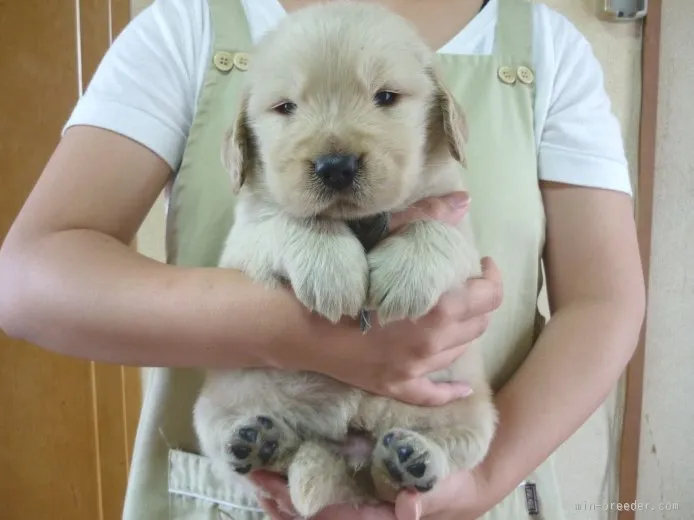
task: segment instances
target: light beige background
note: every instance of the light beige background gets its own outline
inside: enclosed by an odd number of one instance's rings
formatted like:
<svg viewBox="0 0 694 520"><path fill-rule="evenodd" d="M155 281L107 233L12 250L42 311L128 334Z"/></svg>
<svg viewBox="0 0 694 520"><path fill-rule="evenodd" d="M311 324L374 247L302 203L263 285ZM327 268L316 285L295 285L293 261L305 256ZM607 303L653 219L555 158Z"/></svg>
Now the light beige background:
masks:
<svg viewBox="0 0 694 520"><path fill-rule="evenodd" d="M638 520L694 518L694 452L688 444L694 430L693 384L689 374L694 365L694 198L694 100L694 33L690 27L694 12L693 0L664 0L659 115L659 132L653 249L647 344L646 390L641 441L639 500L650 504L656 510L636 513ZM621 428L621 383L608 401L559 451L558 468L569 518L577 520L604 520L616 518L616 510L606 511L600 504L617 501L616 459ZM617 24L601 21L598 16L601 0L544 0L571 20L590 40L605 70L606 87L612 99L614 111L621 120L635 187L636 176L640 93L641 25L637 23ZM141 253L160 260L164 258L164 210L160 200L142 227L138 236ZM150 0L133 0L133 12L137 14ZM677 510L659 511L659 504L677 504ZM586 504L592 510L576 510Z"/></svg>

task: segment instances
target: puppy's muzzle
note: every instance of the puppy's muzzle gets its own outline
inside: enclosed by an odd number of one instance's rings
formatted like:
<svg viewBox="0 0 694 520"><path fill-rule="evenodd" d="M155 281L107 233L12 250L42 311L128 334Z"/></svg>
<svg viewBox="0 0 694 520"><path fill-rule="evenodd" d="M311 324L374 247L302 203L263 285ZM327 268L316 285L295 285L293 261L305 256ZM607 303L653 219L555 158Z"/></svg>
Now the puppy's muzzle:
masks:
<svg viewBox="0 0 694 520"><path fill-rule="evenodd" d="M359 168L359 158L355 155L330 154L318 157L314 163L314 171L317 176L325 186L333 190L340 191L349 188L353 184Z"/></svg>

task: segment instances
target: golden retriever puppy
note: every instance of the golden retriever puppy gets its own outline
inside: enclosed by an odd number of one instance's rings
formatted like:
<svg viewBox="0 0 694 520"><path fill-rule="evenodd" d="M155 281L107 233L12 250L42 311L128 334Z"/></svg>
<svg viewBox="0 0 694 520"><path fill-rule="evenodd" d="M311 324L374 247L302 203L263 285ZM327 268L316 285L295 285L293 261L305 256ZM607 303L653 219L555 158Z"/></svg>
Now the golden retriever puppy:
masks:
<svg viewBox="0 0 694 520"><path fill-rule="evenodd" d="M464 189L464 146L466 135L464 116L438 75L434 55L407 21L378 5L354 2L333 2L310 6L292 14L262 40L253 53L238 117L226 136L222 155L237 194L236 217L218 265L238 269L270 288L289 281L301 303L335 323L344 316L358 316L362 308L376 311L380 323L419 318L430 311L444 293L482 272L468 216L457 227L436 221L416 221L367 249L349 223L404 209L422 198ZM418 407L370 394L319 374L262 369L209 372L193 413L202 452L211 458L219 477L239 484L251 470L266 469L286 473L295 508L308 517L330 504L392 500L399 489L428 491L453 471L472 468L484 458L494 433L497 419L478 346L473 343L450 369L431 376L439 380L465 380L473 386L473 395L439 408ZM338 450L353 429L368 433L372 439L366 460L352 460Z"/></svg>

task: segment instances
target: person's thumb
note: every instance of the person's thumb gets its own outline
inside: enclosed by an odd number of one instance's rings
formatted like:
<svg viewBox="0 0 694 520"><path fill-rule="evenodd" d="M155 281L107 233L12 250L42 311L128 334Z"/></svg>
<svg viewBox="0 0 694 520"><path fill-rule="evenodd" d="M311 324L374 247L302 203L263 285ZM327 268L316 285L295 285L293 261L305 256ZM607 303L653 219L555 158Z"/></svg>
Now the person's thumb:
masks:
<svg viewBox="0 0 694 520"><path fill-rule="evenodd" d="M417 220L437 220L451 224L455 224L460 221L467 212L470 201L469 195L465 192L455 192L448 195L437 197L431 197L420 200L408 209L392 214L389 225L389 232L392 233L408 223Z"/></svg>
<svg viewBox="0 0 694 520"><path fill-rule="evenodd" d="M249 477L253 484L262 490L266 496L268 496L278 505L279 509L285 512L294 514L295 512L289 493L287 482L280 476L270 472L260 471L250 473Z"/></svg>
<svg viewBox="0 0 694 520"><path fill-rule="evenodd" d="M398 496L395 503L395 515L398 520L421 520L422 510L421 496L419 493L411 492L401 492Z"/></svg>
<svg viewBox="0 0 694 520"><path fill-rule="evenodd" d="M403 401L419 406L427 406L432 407L445 405L455 400L470 396L473 391L469 384L462 382L436 382L431 380L426 377L422 377L408 382L402 389L398 398Z"/></svg>

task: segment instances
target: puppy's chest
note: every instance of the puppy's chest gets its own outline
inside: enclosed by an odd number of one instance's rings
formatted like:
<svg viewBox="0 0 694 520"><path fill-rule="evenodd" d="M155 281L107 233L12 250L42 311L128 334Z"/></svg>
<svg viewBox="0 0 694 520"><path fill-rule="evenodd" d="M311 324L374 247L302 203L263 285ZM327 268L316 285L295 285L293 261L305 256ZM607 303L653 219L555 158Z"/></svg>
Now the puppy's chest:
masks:
<svg viewBox="0 0 694 520"><path fill-rule="evenodd" d="M387 213L381 213L375 216L347 222L348 226L359 240L364 248L367 252L377 245L387 234L390 223L390 215Z"/></svg>

